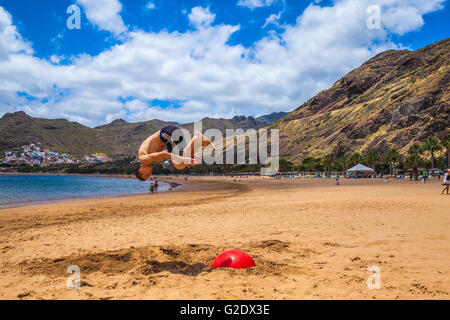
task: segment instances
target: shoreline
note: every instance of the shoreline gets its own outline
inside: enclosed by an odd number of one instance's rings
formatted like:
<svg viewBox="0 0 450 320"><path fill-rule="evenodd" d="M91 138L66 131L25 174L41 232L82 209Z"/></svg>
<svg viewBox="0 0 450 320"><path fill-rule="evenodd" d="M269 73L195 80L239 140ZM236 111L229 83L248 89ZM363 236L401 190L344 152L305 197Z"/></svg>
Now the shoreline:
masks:
<svg viewBox="0 0 450 320"><path fill-rule="evenodd" d="M70 176L91 177L111 178L115 178L134 179L137 178L133 175L115 174L80 174L60 173L38 172L29 172L31 173L23 172L0 172L0 175L13 175L34 176ZM160 176L155 176L158 177Z"/></svg>
<svg viewBox="0 0 450 320"><path fill-rule="evenodd" d="M139 196L149 194L149 192L143 192L141 193L119 194L112 195L98 196L87 196L71 198L41 200L25 202L5 204L0 204L0 211L10 209L32 207L30 206L48 205L67 202L74 201L92 200L101 199L110 199L126 197L133 196ZM55 176L78 177L106 178L129 179L135 178L134 176L128 175L100 175L78 174L60 174L38 173L0 173L0 175L38 176ZM166 193L172 191L176 189L180 189L183 185L182 183L167 181L168 180L159 179L159 176L155 176L156 179L147 180L150 181L159 181L165 183L170 186L170 189L158 192L159 193Z"/></svg>

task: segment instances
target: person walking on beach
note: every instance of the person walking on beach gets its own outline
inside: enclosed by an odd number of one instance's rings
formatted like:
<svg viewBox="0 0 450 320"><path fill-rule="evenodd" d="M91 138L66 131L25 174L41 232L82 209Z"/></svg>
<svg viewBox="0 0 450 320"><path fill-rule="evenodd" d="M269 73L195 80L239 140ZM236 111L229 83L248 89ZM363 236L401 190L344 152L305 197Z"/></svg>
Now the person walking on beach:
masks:
<svg viewBox="0 0 450 320"><path fill-rule="evenodd" d="M444 177L443 183L444 189L443 188L441 195L442 193L443 195L445 190L447 195L449 194L450 183L450 179L449 175L450 173L450 169L448 169L448 170Z"/></svg>
<svg viewBox="0 0 450 320"><path fill-rule="evenodd" d="M158 191L158 185L159 187L158 181L155 181L154 186L155 192L157 195Z"/></svg>
<svg viewBox="0 0 450 320"><path fill-rule="evenodd" d="M136 177L142 181L146 181L152 176L153 170L152 164L171 159L176 169L181 170L195 166L195 152L194 148L197 144L203 147L211 145L214 149L214 146L211 141L198 132L196 132L194 136L184 149L184 151L180 149L178 145L183 141L182 135L177 135L181 137L176 142L172 137L179 133L180 128L173 126L167 126L165 127L148 138L143 142L138 151L138 159L140 162L140 166L136 172Z"/></svg>

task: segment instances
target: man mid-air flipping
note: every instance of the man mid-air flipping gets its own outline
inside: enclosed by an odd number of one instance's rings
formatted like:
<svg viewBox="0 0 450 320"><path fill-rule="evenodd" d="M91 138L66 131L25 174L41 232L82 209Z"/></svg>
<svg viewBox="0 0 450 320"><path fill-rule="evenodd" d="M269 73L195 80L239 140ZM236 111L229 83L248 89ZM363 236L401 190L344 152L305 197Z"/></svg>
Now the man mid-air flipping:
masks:
<svg viewBox="0 0 450 320"><path fill-rule="evenodd" d="M198 132L196 132L194 136L184 149L184 151L180 150L178 146L183 140L182 135L176 142L172 137L175 131L180 130L180 128L173 126L167 126L154 134L145 140L140 147L138 153L138 158L140 162L140 166L136 173L136 177L142 181L145 181L152 176L152 164L171 159L176 169L181 170L185 168L189 168L195 165L195 146L205 147L210 145L214 146L211 141Z"/></svg>

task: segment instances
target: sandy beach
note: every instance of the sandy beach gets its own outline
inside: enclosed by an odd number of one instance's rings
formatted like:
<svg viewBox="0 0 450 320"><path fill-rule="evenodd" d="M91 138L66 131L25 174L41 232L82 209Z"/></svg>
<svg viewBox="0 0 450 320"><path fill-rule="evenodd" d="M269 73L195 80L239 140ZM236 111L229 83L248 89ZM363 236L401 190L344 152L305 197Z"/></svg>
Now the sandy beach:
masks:
<svg viewBox="0 0 450 320"><path fill-rule="evenodd" d="M407 181L390 181L387 185L382 179L345 180L338 188L331 179L315 180L304 179L275 181L271 179L251 178L234 183L232 178L191 178L184 186L162 194L68 201L0 210L0 299L450 299L450 231L449 196L440 195L441 187L438 180L424 184ZM257 266L248 270L211 269L210 265L218 254L229 249L243 250L253 257ZM70 265L80 266L82 288L70 291L65 284L70 275L65 272ZM374 265L380 267L381 285L380 290L369 290L366 283L369 276L367 268ZM168 181L186 183L180 179Z"/></svg>

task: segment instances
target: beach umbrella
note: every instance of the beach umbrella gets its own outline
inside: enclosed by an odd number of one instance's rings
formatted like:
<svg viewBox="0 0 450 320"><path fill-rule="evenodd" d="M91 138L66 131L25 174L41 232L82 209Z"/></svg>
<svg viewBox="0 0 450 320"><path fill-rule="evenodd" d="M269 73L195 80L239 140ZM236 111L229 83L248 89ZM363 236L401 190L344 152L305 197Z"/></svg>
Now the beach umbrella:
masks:
<svg viewBox="0 0 450 320"><path fill-rule="evenodd" d="M213 268L227 268L242 269L249 268L257 266L256 265L253 259L246 253L242 251L238 250L230 250L221 254L216 258L211 266Z"/></svg>

